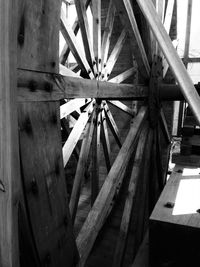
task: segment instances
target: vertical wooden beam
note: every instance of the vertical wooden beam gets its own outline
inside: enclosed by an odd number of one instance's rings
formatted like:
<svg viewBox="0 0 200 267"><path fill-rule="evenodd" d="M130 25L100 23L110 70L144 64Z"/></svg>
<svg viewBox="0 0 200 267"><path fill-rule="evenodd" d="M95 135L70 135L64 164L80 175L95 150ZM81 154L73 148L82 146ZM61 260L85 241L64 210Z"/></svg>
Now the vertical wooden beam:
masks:
<svg viewBox="0 0 200 267"><path fill-rule="evenodd" d="M17 114L16 94L17 80L16 70L17 68L16 64L17 44L16 12L17 8L15 0L0 0L0 60L1 64L0 69L0 267L19 267L18 235L18 216L19 186L19 156Z"/></svg>
<svg viewBox="0 0 200 267"><path fill-rule="evenodd" d="M28 224L37 253L38 258L41 266L65 266L67 261L68 266L74 266L77 259L76 248L68 205L68 197L66 187L61 144L60 105L60 101L41 102L21 102L18 106L18 113L20 145L21 168L23 187L23 192L25 200L25 209L28 219ZM43 72L58 73L59 69L59 56L58 52L59 44L60 13L61 1L47 0L38 2L34 0L19 0L18 17L18 67L23 69L34 70ZM50 83L47 82L41 86L51 93L52 88ZM29 255L29 251L23 243L22 250L27 249ZM24 266L30 266L25 261ZM36 88L38 83L36 76Z"/></svg>
<svg viewBox="0 0 200 267"><path fill-rule="evenodd" d="M165 30L163 25L158 16L152 2L148 1L137 0L138 3L152 30L168 62L168 63L172 70L179 84L181 89L184 96L188 102L199 124L200 124L200 98L194 86L192 81L187 72L182 62L173 46L171 41L168 35Z"/></svg>
<svg viewBox="0 0 200 267"><path fill-rule="evenodd" d="M94 55L98 70L99 71L100 71L101 55L101 1L97 0L93 0L92 2L93 18L93 43Z"/></svg>

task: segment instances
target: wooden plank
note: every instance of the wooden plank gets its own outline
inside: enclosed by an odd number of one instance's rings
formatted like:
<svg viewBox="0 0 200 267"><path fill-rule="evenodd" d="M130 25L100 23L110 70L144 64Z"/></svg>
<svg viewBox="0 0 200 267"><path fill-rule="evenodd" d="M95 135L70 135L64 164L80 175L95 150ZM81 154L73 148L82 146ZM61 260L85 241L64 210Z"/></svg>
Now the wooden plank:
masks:
<svg viewBox="0 0 200 267"><path fill-rule="evenodd" d="M107 81L114 83L120 83L124 81L130 77L135 73L135 68L133 67L129 69L109 80Z"/></svg>
<svg viewBox="0 0 200 267"><path fill-rule="evenodd" d="M81 69L87 73L92 80L94 77L94 76L88 63L83 52L78 43L76 39L76 37L69 24L65 17L64 11L61 8L61 31L64 37L66 42L67 42L70 49L78 64L80 65Z"/></svg>
<svg viewBox="0 0 200 267"><path fill-rule="evenodd" d="M0 267L19 267L18 222L18 212L20 189L20 175L19 170L20 166L19 161L18 142L17 105L16 101L17 97L16 93L17 81L17 75L16 71L17 65L17 29L16 12L17 6L15 1L6 1L0 0L0 60L1 64L0 71Z"/></svg>
<svg viewBox="0 0 200 267"><path fill-rule="evenodd" d="M90 68L94 70L94 75L96 75L96 66L95 62L93 49L92 44L92 40L90 35L88 19L87 17L86 10L85 6L83 1L75 0L75 4L79 22L79 26L81 31L84 49L85 51L86 58L90 66Z"/></svg>
<svg viewBox="0 0 200 267"><path fill-rule="evenodd" d="M122 144L121 143L119 134L119 130L112 115L112 113L111 113L109 108L106 102L103 102L104 106L104 108L107 120L108 120L108 124L116 141L119 147L121 148Z"/></svg>
<svg viewBox="0 0 200 267"><path fill-rule="evenodd" d="M91 187L91 207L95 201L99 191L99 181L100 157L100 142L101 124L101 103L99 106L97 103L96 110L97 114L96 125L95 131L93 137L92 156L92 168Z"/></svg>
<svg viewBox="0 0 200 267"><path fill-rule="evenodd" d="M105 160L108 173L111 167L110 152L111 154L110 142L108 132L108 128L106 118L105 111L106 110L102 109L102 140L104 152Z"/></svg>
<svg viewBox="0 0 200 267"><path fill-rule="evenodd" d="M63 118L61 121L61 125L62 129L65 133L66 138L68 138L69 135L71 131L70 130L68 120L67 122L66 118ZM76 146L74 150L74 154L77 161L78 162L80 152L78 147Z"/></svg>
<svg viewBox="0 0 200 267"><path fill-rule="evenodd" d="M118 11L122 24L127 31L129 32L130 38L131 46L133 50L133 54L137 62L139 70L139 74L140 73L144 79L148 79L150 74L150 69L147 57L139 31L135 18L130 0L126 0L120 1L122 0L117 0L113 3L115 3L116 10Z"/></svg>
<svg viewBox="0 0 200 267"><path fill-rule="evenodd" d="M61 53L59 62L64 65L69 55L70 51L70 49L67 43L66 43ZM79 30L79 24L77 16L72 27L72 29L75 35L77 35L77 34ZM91 0L84 0L85 8L87 9L90 4Z"/></svg>
<svg viewBox="0 0 200 267"><path fill-rule="evenodd" d="M101 50L102 60L102 70L106 65L110 45L110 41L112 33L114 23L115 13L115 8L113 2L113 0L110 0L109 3L105 25L105 29L103 34Z"/></svg>
<svg viewBox="0 0 200 267"><path fill-rule="evenodd" d="M116 100L112 100L108 101L108 102L124 112L129 115L132 116L134 115L134 111L130 108L124 104L120 101Z"/></svg>
<svg viewBox="0 0 200 267"><path fill-rule="evenodd" d="M75 99L71 100L66 103L62 105L61 104L60 111L60 119L64 118L65 117L70 114L76 110L80 110L80 108L90 101L91 101L91 99L87 99L81 98L83 99L79 98L81 99Z"/></svg>
<svg viewBox="0 0 200 267"><path fill-rule="evenodd" d="M72 267L74 259L73 259L75 244L73 241L73 234L70 221L69 210L66 204L67 196L62 159L61 141L59 131L60 127L57 123L59 120L59 104L51 103L35 103L29 106L25 103L20 105L19 112L20 144L20 148L22 160L22 176L29 212L31 228L34 234L34 238L40 261L45 262L50 258L53 265L59 264L59 266L64 266L67 260ZM56 246L60 246L61 255ZM48 231L44 230L48 227Z"/></svg>
<svg viewBox="0 0 200 267"><path fill-rule="evenodd" d="M106 66L102 71L102 78L103 80L107 80L109 77L119 56L124 44L126 40L127 33L125 29L123 29L112 51L110 55L106 64Z"/></svg>
<svg viewBox="0 0 200 267"><path fill-rule="evenodd" d="M101 1L97 0L93 0L92 2L93 20L93 43L94 55L98 71L100 71L101 55Z"/></svg>
<svg viewBox="0 0 200 267"><path fill-rule="evenodd" d="M186 100L189 104L191 108L199 123L200 123L200 98L193 84L191 79L188 74L186 69L173 46L171 41L165 30L163 25L159 19L152 2L148 1L137 0L137 4L138 3L153 32L168 62L168 63L172 70L180 86L182 92Z"/></svg>
<svg viewBox="0 0 200 267"><path fill-rule="evenodd" d="M91 145L94 128L94 121L96 117L96 115L94 111L91 117L91 118L86 127L85 132L82 143L81 148L80 154L77 167L72 190L69 206L72 219L72 222L76 221L75 220L76 213L80 194L81 184L83 181L87 165L87 162Z"/></svg>
<svg viewBox="0 0 200 267"><path fill-rule="evenodd" d="M131 218L131 214L135 200L135 196L139 177L142 168L142 164L144 164L143 158L145 147L146 140L148 135L148 127L149 126L145 125L142 130L140 136L136 151L136 152L133 163L133 168L131 172L131 176L128 188L127 195L125 202L125 204L121 221L119 233L116 245L114 254L114 258L112 266L115 267L119 267L121 266L127 239L130 222Z"/></svg>
<svg viewBox="0 0 200 267"><path fill-rule="evenodd" d="M80 256L79 266L83 266L91 250L97 236L99 232L110 209L110 205L116 192L117 186L121 183L123 178L121 174L124 173L124 170L128 163L130 157L135 147L137 137L145 120L147 115L147 111L146 107L142 107L140 111L135 119L135 127L131 127L128 135L115 161L112 166L108 175L94 204L77 238L77 244Z"/></svg>
<svg viewBox="0 0 200 267"><path fill-rule="evenodd" d="M19 69L18 72L18 102L31 101L54 101L69 98L93 98L116 99L145 99L148 95L148 87L144 85L140 84L136 85L126 84L116 84L112 83L86 79L78 79L74 77L61 76L57 74L37 72Z"/></svg>
<svg viewBox="0 0 200 267"><path fill-rule="evenodd" d="M78 141L83 131L90 116L93 109L93 101L85 108L84 112L82 112L79 118L69 136L66 142L63 147L63 157L64 165L65 167L67 163Z"/></svg>
<svg viewBox="0 0 200 267"><path fill-rule="evenodd" d="M198 187L200 177L198 168L187 166L176 165L156 205L151 215L150 220L153 221L171 223L178 225L190 226L191 227L200 228L199 215L197 211L199 208ZM169 202L175 205L171 208L167 208L165 204ZM182 196L186 193L186 197ZM195 199L196 197L196 201L192 201Z"/></svg>

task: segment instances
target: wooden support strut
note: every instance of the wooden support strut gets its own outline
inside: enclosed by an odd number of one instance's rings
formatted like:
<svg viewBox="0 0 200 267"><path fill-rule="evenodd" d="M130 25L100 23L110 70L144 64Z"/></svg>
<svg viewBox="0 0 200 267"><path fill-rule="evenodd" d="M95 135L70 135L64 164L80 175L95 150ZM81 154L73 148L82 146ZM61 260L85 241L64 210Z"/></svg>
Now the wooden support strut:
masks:
<svg viewBox="0 0 200 267"><path fill-rule="evenodd" d="M140 132L142 126L146 119L147 115L147 108L143 106L135 119L134 123L134 127L131 128L127 137L113 165L112 166L108 175L94 204L77 238L77 244L80 256L79 266L83 266L91 250L95 240L103 224L105 219L110 211L110 205L112 201L117 188L118 184L122 182L124 170L128 163L128 161L136 145L137 136Z"/></svg>
<svg viewBox="0 0 200 267"><path fill-rule="evenodd" d="M83 139L79 158L75 176L71 195L69 206L72 219L72 223L73 221L74 223L76 214L78 203L80 193L81 185L82 181L83 183L83 178L86 170L87 162L91 145L94 128L94 121L96 118L96 113L94 110L91 118L86 127L85 134Z"/></svg>
<svg viewBox="0 0 200 267"><path fill-rule="evenodd" d="M145 145L148 134L148 125L144 126L141 132L133 164L133 168L131 174L131 176L128 189L127 196L123 213L120 228L119 234L115 250L114 259L112 266L115 267L120 267L122 263L123 256L127 238L131 216L132 209L134 204L134 198L136 191L137 186L139 177L139 175L141 171L142 164L144 164L143 159L144 152L145 148Z"/></svg>
<svg viewBox="0 0 200 267"><path fill-rule="evenodd" d="M180 86L182 92L186 100L189 104L197 120L200 125L200 98L193 84L191 79L188 74L182 62L173 46L171 41L165 30L163 25L158 16L152 2L150 1L137 0L137 1L153 32L170 66Z"/></svg>

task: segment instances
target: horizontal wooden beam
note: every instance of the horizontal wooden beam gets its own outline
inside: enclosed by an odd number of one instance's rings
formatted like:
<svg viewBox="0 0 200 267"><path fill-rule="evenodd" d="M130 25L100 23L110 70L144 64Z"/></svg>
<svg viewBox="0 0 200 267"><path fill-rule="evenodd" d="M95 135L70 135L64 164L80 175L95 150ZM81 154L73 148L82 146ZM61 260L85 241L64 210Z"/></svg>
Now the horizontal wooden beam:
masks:
<svg viewBox="0 0 200 267"><path fill-rule="evenodd" d="M69 77L51 73L47 73L18 69L18 102L51 101L55 101L68 98L101 98L106 100L125 99L142 100L148 97L148 87L144 85L140 84L133 85L129 84L120 84L108 82L99 81L95 80L81 79L74 77ZM167 84L161 83L159 86L159 91L160 99L164 101L170 101L183 100L184 97L181 91L180 86L173 84ZM200 89L199 85L194 85L199 93L200 95Z"/></svg>
<svg viewBox="0 0 200 267"><path fill-rule="evenodd" d="M147 108L143 106L134 121L134 127L131 128L125 141L115 161L112 166L108 175L94 204L77 238L77 246L79 251L80 259L79 266L83 266L92 248L96 238L107 216L110 211L110 206L111 204L119 183L122 183L123 178L122 174L127 165L131 155L136 145L136 141L139 134L142 126L146 119L147 115Z"/></svg>
<svg viewBox="0 0 200 267"><path fill-rule="evenodd" d="M143 85L119 84L97 81L98 80L81 79L73 77L62 76L57 74L36 72L23 70L18 70L18 101L22 102L27 101L54 101L67 98L92 98L115 99L145 99L148 95L148 87Z"/></svg>

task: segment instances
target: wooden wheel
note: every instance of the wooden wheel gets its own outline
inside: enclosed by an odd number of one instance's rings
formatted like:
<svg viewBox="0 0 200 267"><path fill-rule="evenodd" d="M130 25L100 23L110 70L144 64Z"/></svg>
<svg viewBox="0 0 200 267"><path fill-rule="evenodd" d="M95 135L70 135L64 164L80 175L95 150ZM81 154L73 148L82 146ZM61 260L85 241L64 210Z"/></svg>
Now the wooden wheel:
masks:
<svg viewBox="0 0 200 267"><path fill-rule="evenodd" d="M17 229L19 228L20 258L21 266L58 266L75 265L77 248L80 256L80 266L83 266L90 254L102 227L116 206L116 200L125 183L124 205L118 225L118 232L114 234L113 253L116 262L112 263L115 267L121 264L126 246L127 236L132 237L128 232L132 216L131 210L136 206L140 208L138 220L144 226L137 231L139 243L147 226L143 222L143 218L148 218L148 185L150 188L155 201L163 185L163 179L161 159L162 150L160 138L165 136L165 146L170 139L167 130L167 126L158 96L160 78L164 77L161 62L164 66L164 75L168 67L150 30L150 26L175 75L185 96L199 121L199 97L196 93L163 27L161 19L169 31L174 1L167 0L168 4L164 9L164 1L155 1L160 21L151 1L136 0L132 6L131 0L99 1L75 1L77 13L77 20L71 29L63 12L59 13L61 1L48 0L38 3L34 0L19 0L17 8L13 8L13 2L9 0L2 7L1 39L2 43L1 49L3 57L1 73L2 86L0 90L2 115L6 106L5 118L1 116L1 150L2 162L0 185L0 192L2 200L2 212L0 228L1 261L5 267L19 261ZM63 164L68 167L74 153L77 164L70 201L70 211L74 221L84 174L91 170L91 203L89 213L75 241L68 206ZM61 73L65 76L59 75L58 48L59 28L67 42L61 55L60 64ZM124 133L124 128L118 125L118 114L125 114L128 124L133 120L128 133ZM93 36L91 39L86 9L90 4L92 8L93 20ZM132 105L125 104L124 100L140 100L141 107L138 113ZM70 50L73 54L76 61L74 66L64 66ZM99 176L102 161L106 170L105 180L101 188ZM140 196L137 206L134 202L135 194L141 180L143 196ZM79 26L82 34L83 50L76 38ZM109 5L105 18L105 23L101 22L103 6ZM127 62L123 62L120 73L116 68L120 57L125 58ZM73 118L73 128L69 129L68 121L64 118L69 115ZM122 50L130 42L128 61ZM60 116L63 133L63 156L60 135ZM18 139L15 112L18 116L19 152L17 143ZM19 168L21 172L21 180L17 180ZM117 154L113 153L114 144L117 148ZM18 18L12 15L18 9ZM140 31L140 23L145 31ZM130 84L121 83L126 82L130 79ZM127 176L127 165L130 169ZM145 104L141 101L149 99ZM16 32L17 37L11 35ZM9 34L6 28L10 29Z"/></svg>
<svg viewBox="0 0 200 267"><path fill-rule="evenodd" d="M68 167L72 154L76 156L77 164L71 189L69 206L73 222L75 221L82 186L90 168L91 183L90 190L91 206L88 210L89 214L81 231L82 224L75 228L76 235L80 231L77 237L77 242L82 264L84 263L96 237L92 232L92 227L97 223L97 229L100 229L105 218L111 209L113 196L119 191L128 161L136 147L135 141L141 133L143 137L143 143L137 147L143 146L142 150L138 155L142 164L144 145L147 141L147 147L150 151L153 143L151 155L153 159L151 164L147 168L152 167L155 178L152 184L152 205L154 204L163 186L165 178L163 174L160 143L161 128L168 143L170 139L164 114L158 102L158 91L159 81L167 71L167 63L159 57L152 56L161 54L155 40L152 47L149 45L152 37L149 31L145 32L146 36L141 36L130 1L109 1L107 12L104 23L102 21L101 6L106 5L104 1L82 1L74 0L77 16L71 28L63 10L61 10L61 31L66 42L60 57L60 73L66 76L76 77L81 80L85 79L96 80L97 86L103 82L120 83L129 81L137 84L139 80L144 83L150 84L150 91L149 104L152 108L150 112L150 119L153 130L149 130L149 126L142 127L147 116L147 110L143 107L136 118L132 119L137 114L135 102L124 103L121 99L112 99L99 97L91 98L84 98L68 99L61 107L61 118L62 128L65 133L63 149L64 166ZM122 138L116 122L116 111L112 115L112 105L129 117L129 123L133 119L133 125L129 133ZM116 74L115 67L125 44L127 50L127 42L129 49L129 64L125 64L124 71ZM174 4L169 0L165 17L165 25L169 33ZM115 254L115 266L121 262L124 246L120 236ZM67 124L67 118L70 114L76 118L71 132ZM86 10L91 6L93 20L93 24L89 24ZM76 61L74 64L65 64L71 51ZM117 26L121 29L116 32L115 17L119 13L121 24ZM105 165L107 172L102 180L100 173L101 165ZM82 48L76 36L80 27L83 46ZM118 147L118 154L114 154L110 144L114 142ZM88 238L93 240L90 245L85 243ZM165 65L163 75L162 71L162 61ZM94 213L98 206L98 217ZM102 161L102 149L104 156L104 164ZM90 29L93 25L93 38ZM159 16L161 16L161 10L158 10ZM150 153L147 157L150 162ZM137 4L133 8L138 9ZM159 161L159 167L155 163ZM126 161L122 160L122 155ZM97 197L97 202L93 205ZM122 219L122 228L124 223Z"/></svg>
<svg viewBox="0 0 200 267"><path fill-rule="evenodd" d="M122 140L118 126L112 113L113 108L110 105L116 108L126 114L129 122L136 112L130 107L118 100L108 100L100 98L90 98L82 99L78 98L69 100L61 106L61 112L62 128L68 136L63 147L64 166L66 166L69 161L73 151L77 154L79 154L70 200L70 212L74 221L76 213L80 192L80 188L84 179L84 175L87 170L88 165L88 161L91 161L92 172L91 195L91 202L94 202L98 194L100 185L99 176L100 157L102 157L101 146L102 145L105 160L104 164L108 173L114 160L115 156L111 155L114 145L114 141L120 149L122 145ZM124 28L120 25L122 29L121 33L115 29L114 41L112 38L114 30L114 23L116 10L112 1L109 2L108 10L105 20L104 32L101 39L101 17L101 1L93 1L91 7L93 19L93 24L89 25L86 9L90 7L90 1L75 1L77 16L71 30L63 9L61 11L61 30L66 42L60 57L60 73L64 75L76 77L80 79L89 79L99 81L108 81L112 83L120 83L128 79L132 81L137 68L133 67L133 60L129 60L125 66L126 70L116 76L115 66L127 38L127 33ZM70 133L66 121L67 116L79 110L79 114ZM71 51L76 61L69 70L65 65L66 61L70 51ZM84 49L80 45L75 35L78 33L80 27ZM81 151L77 152L78 143L80 138L82 139L80 150ZM90 26L93 26L93 39L91 36ZM73 71L80 69L80 74ZM92 162L91 159L90 150L92 150ZM129 48L130 58L132 55Z"/></svg>

